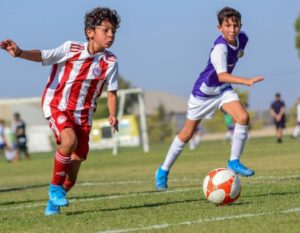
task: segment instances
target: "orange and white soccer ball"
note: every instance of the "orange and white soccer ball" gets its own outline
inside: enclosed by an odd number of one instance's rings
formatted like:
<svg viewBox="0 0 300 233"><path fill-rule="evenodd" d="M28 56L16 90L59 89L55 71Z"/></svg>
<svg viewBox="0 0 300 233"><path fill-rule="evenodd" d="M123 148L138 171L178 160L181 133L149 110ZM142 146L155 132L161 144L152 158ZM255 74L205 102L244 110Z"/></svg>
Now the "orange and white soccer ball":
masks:
<svg viewBox="0 0 300 233"><path fill-rule="evenodd" d="M225 168L218 168L209 172L205 178L203 184L203 189L205 196L207 200L217 205L225 205L231 203L235 201L239 198L241 190L241 188L240 181L238 177L234 172L229 169Z"/></svg>

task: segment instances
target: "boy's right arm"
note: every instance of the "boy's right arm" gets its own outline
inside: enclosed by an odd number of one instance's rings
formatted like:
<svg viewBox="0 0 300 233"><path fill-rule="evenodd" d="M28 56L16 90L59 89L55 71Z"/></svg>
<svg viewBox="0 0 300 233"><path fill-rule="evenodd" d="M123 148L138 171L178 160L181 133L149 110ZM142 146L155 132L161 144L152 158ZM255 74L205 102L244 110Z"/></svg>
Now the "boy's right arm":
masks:
<svg viewBox="0 0 300 233"><path fill-rule="evenodd" d="M225 83L240 84L244 85L251 86L255 83L263 80L263 76L259 76L252 78L247 78L235 76L229 73L228 74L227 65L227 57L228 51L227 47L223 44L219 44L215 45L211 53L210 58L213 66L218 76L219 83L220 82Z"/></svg>
<svg viewBox="0 0 300 233"><path fill-rule="evenodd" d="M8 52L11 56L16 57L17 57L32 61L41 62L42 60L41 50L23 50L20 48L18 46L15 42L9 39L5 40L0 42L0 47Z"/></svg>
<svg viewBox="0 0 300 233"><path fill-rule="evenodd" d="M234 76L231 74L226 72L222 72L217 74L218 76L219 81L225 83L242 84L242 85L253 86L253 84L261 81L265 79L261 76L259 76L251 78L246 78L242 77Z"/></svg>

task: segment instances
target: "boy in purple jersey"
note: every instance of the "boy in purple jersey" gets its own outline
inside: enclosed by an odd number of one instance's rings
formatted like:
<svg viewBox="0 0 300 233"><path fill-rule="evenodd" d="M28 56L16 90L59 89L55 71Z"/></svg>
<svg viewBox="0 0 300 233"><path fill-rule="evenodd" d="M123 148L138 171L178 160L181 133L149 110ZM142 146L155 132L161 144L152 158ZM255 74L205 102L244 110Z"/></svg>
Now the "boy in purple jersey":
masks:
<svg viewBox="0 0 300 233"><path fill-rule="evenodd" d="M191 138L196 128L202 119L208 119L212 118L214 113L217 109L221 109L231 115L236 123L233 135L231 153L228 163L228 167L238 174L245 176L250 176L254 175L254 171L247 168L239 161L244 148L248 133L249 116L245 108L240 102L237 94L233 89L231 84L239 84L251 86L255 83L263 80L263 76L258 76L251 78L247 78L236 76L231 74L238 60L242 55L248 40L247 36L244 32L240 32L241 28L241 14L234 9L225 6L218 14L218 30L222 33L215 41L206 67L194 84L193 90L188 102L187 118L183 128L179 134L174 139L170 147L163 164L157 169L155 179L155 185L157 190L163 190L167 189L167 183L169 171L181 153L185 145Z"/></svg>

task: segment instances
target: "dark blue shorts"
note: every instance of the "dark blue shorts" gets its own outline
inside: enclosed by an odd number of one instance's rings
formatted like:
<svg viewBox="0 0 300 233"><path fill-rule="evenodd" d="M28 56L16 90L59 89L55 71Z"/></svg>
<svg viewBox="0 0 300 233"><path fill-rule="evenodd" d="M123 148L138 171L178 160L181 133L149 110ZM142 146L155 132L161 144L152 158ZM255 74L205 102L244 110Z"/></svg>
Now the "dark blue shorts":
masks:
<svg viewBox="0 0 300 233"><path fill-rule="evenodd" d="M5 148L6 144L5 143L1 143L0 146L0 148L1 150Z"/></svg>
<svg viewBox="0 0 300 233"><path fill-rule="evenodd" d="M282 120L278 122L273 122L275 123L276 129L281 129L285 128L285 120Z"/></svg>

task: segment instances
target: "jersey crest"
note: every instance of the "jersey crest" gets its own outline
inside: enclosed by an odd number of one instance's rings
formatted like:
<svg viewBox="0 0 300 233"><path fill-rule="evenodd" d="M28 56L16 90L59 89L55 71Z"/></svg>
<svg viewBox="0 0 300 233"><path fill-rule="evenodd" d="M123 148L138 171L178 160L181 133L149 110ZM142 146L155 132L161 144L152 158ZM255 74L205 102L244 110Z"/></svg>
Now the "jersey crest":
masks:
<svg viewBox="0 0 300 233"><path fill-rule="evenodd" d="M92 71L93 75L96 77L100 77L101 73L101 69L99 67L95 67Z"/></svg>

